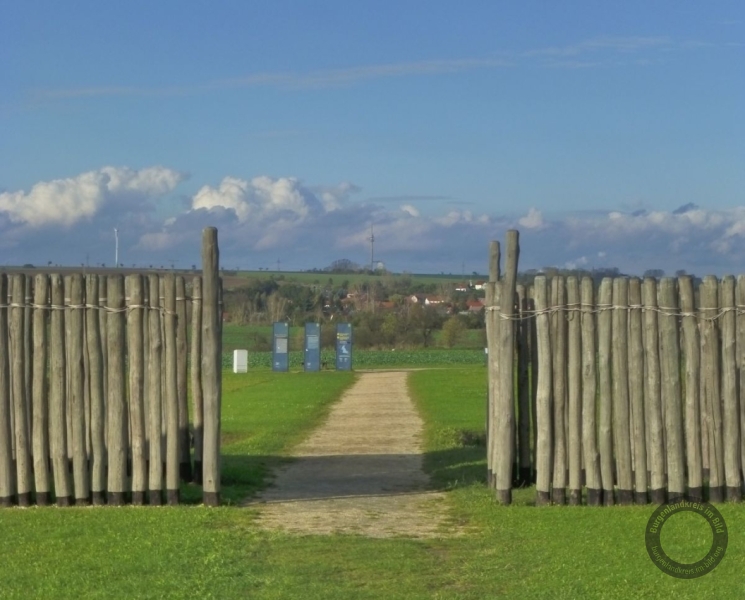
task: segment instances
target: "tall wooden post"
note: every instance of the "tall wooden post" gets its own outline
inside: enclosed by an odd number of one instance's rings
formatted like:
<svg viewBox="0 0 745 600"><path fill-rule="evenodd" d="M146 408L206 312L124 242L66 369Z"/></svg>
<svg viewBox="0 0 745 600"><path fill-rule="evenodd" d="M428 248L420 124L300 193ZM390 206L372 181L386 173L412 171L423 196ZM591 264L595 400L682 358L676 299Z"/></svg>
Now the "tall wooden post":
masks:
<svg viewBox="0 0 745 600"><path fill-rule="evenodd" d="M680 362L677 315L678 305L675 290L675 280L671 278L663 278L660 282L659 297L660 307L662 312L659 319L660 351L660 366L663 401L665 405L665 415L668 485L668 493L671 501L682 499L685 493L685 480L682 415L681 407Z"/></svg>
<svg viewBox="0 0 745 600"><path fill-rule="evenodd" d="M516 324L518 388L518 450L517 454L519 460L518 485L523 486L529 485L531 481L530 412L529 365L529 325L527 317L527 301L525 285L516 286L520 319Z"/></svg>
<svg viewBox="0 0 745 600"><path fill-rule="evenodd" d="M629 279L629 345L628 349L629 383L629 397L632 420L632 431L634 466L634 502L638 504L646 504L648 500L647 454L644 400L644 363L642 317L641 281L636 277Z"/></svg>
<svg viewBox="0 0 745 600"><path fill-rule="evenodd" d="M12 297L10 327L12 397L15 429L14 434L16 453L16 467L18 504L25 507L30 505L32 487L30 443L29 435L27 403L25 394L24 337L23 325L24 321L25 275L20 274L11 276L11 291Z"/></svg>
<svg viewBox="0 0 745 600"><path fill-rule="evenodd" d="M611 407L612 391L611 362L612 321L612 290L613 282L611 278L604 278L601 282L598 294L598 352L599 406L599 427L598 432L601 474L603 489L603 501L606 506L614 504L614 479L613 456L612 417Z"/></svg>
<svg viewBox="0 0 745 600"><path fill-rule="evenodd" d="M515 415L514 366L514 329L516 283L519 254L519 234L517 230L509 230L506 234L506 250L505 274L501 284L499 338L499 386L495 406L495 437L497 461L495 465L496 497L501 504L510 504L512 499L512 468L515 452L514 433Z"/></svg>
<svg viewBox="0 0 745 600"><path fill-rule="evenodd" d="M129 293L130 305L127 312L127 348L129 384L129 407L131 427L132 483L132 503L136 505L144 504L147 481L145 444L144 389L144 355L143 334L144 304L142 275L129 275L126 280Z"/></svg>
<svg viewBox="0 0 745 600"><path fill-rule="evenodd" d="M562 505L566 503L567 470L567 440L566 432L567 418L566 414L567 386L566 370L567 360L566 290L563 276L557 276L552 279L552 302L555 309L554 335L551 340L553 356L553 423L554 459L553 474L552 499L555 504Z"/></svg>
<svg viewBox="0 0 745 600"><path fill-rule="evenodd" d="M201 485L202 481L203 447L203 399L201 365L202 357L202 279L198 276L193 278L192 287L192 319L190 356L193 423L194 429L194 482Z"/></svg>
<svg viewBox="0 0 745 600"><path fill-rule="evenodd" d="M158 275L150 275L148 284L150 299L149 324L150 360L147 365L148 373L148 396L150 438L149 451L149 474L148 485L150 505L160 505L162 501L163 467L162 440L162 390L161 386L163 346L161 332L161 311L159 281Z"/></svg>
<svg viewBox="0 0 745 600"><path fill-rule="evenodd" d="M203 285L202 294L202 385L204 401L204 445L203 468L203 501L206 506L218 506L220 502L220 439L221 387L221 318L219 300L219 254L217 228L210 227L203 230L202 247Z"/></svg>
<svg viewBox="0 0 745 600"><path fill-rule="evenodd" d="M8 309L6 303L8 296L8 280L6 274L0 272L0 507L7 507L12 506L15 492L15 478L11 440L12 436L12 428L11 419L12 407L10 391L10 378L8 332Z"/></svg>
<svg viewBox="0 0 745 600"><path fill-rule="evenodd" d="M699 383L700 365L700 353L699 330L695 310L694 290L690 276L682 276L678 280L682 318L683 350L685 377L685 436L688 495L689 499L703 501L703 481L701 443Z"/></svg>
<svg viewBox="0 0 745 600"><path fill-rule="evenodd" d="M47 506L51 500L51 490L49 472L49 431L47 387L47 331L49 307L49 290L48 275L40 274L35 277L34 294L33 302L35 306L33 313L33 363L32 410L33 466L37 506Z"/></svg>
<svg viewBox="0 0 745 600"><path fill-rule="evenodd" d="M742 501L742 477L740 467L740 451L741 437L739 419L739 402L737 388L736 347L735 284L734 276L725 276L721 282L720 304L721 324L722 393L724 466L726 485L726 501L737 502Z"/></svg>
<svg viewBox="0 0 745 600"><path fill-rule="evenodd" d="M737 277L736 296L736 305L738 309L736 321L736 332L737 338L736 345L738 377L738 381L740 393L745 393L745 314L741 313L745 305L745 276L741 275ZM739 405L739 419L741 435L741 454L740 463L745 470L745 398L741 397Z"/></svg>
<svg viewBox="0 0 745 600"><path fill-rule="evenodd" d="M716 321L718 310L718 282L715 276L706 276L700 288L701 336L701 360L703 384L703 402L705 409L705 420L707 424L709 443L709 501L721 503L724 499L724 487L725 481L721 401L719 348L718 329Z"/></svg>
<svg viewBox="0 0 745 600"><path fill-rule="evenodd" d="M642 301L644 309L644 345L645 367L645 415L647 426L648 454L650 469L650 501L655 504L665 503L666 495L665 454L663 433L660 358L659 353L657 282L654 278L644 278L642 290Z"/></svg>
<svg viewBox="0 0 745 600"><path fill-rule="evenodd" d="M581 328L582 362L582 442L585 464L587 495L587 505L592 506L600 506L602 499L602 483L600 469L600 462L597 443L596 404L597 386L596 353L597 346L596 337L595 319L594 284L591 278L583 277L581 284L582 319Z"/></svg>
<svg viewBox="0 0 745 600"><path fill-rule="evenodd" d="M179 451L180 477L182 481L192 481L191 455L191 442L189 428L189 419L187 385L188 346L187 341L187 304L185 280L183 276L177 276L176 281L176 311L177 315L176 330L177 360L178 427L179 435Z"/></svg>
<svg viewBox="0 0 745 600"><path fill-rule="evenodd" d="M25 405L27 429L27 436L29 440L29 448L33 462L33 442L32 438L33 422L33 354L32 321L33 285L33 280L31 276L25 276L24 286L23 333L24 371Z"/></svg>
<svg viewBox="0 0 745 600"><path fill-rule="evenodd" d="M108 459L108 504L118 506L123 504L126 498L128 443L128 420L125 390L125 324L124 281L122 275L110 275L107 282L107 319L108 387L107 399Z"/></svg>
<svg viewBox="0 0 745 600"><path fill-rule="evenodd" d="M84 329L84 293L82 275L78 274L72 274L67 281L71 287L65 291L70 301L70 306L67 321L67 337L69 345L70 402L73 455L73 462L75 503L79 506L84 506L90 504L90 490L86 449L84 393L84 368L83 351Z"/></svg>
<svg viewBox="0 0 745 600"><path fill-rule="evenodd" d="M633 500L633 488L631 468L630 424L628 382L628 279L620 277L613 281L613 302L614 308L612 321L613 338L612 361L613 373L612 377L613 381L612 390L613 435L615 443L618 491L618 504L631 504Z"/></svg>
<svg viewBox="0 0 745 600"><path fill-rule="evenodd" d="M165 308L164 312L165 326L165 369L166 383L164 391L166 406L166 488L167 504L172 505L178 505L180 498L179 483L180 479L179 466L179 451L180 441L178 423L177 356L176 333L176 304L175 277L170 273L164 277Z"/></svg>
<svg viewBox="0 0 745 600"><path fill-rule="evenodd" d="M547 282L545 276L537 276L534 281L536 317L537 355L539 363L536 387L536 418L537 422L536 435L536 505L546 505L550 503L550 490L552 474L552 410L551 405L552 383L552 358L549 317L547 312L548 302Z"/></svg>
<svg viewBox="0 0 745 600"><path fill-rule="evenodd" d="M70 506L72 497L72 493L67 454L67 387L65 337L64 286L62 276L55 274L50 275L51 301L52 306L50 328L50 379L49 400L50 444L56 501L58 507Z"/></svg>
<svg viewBox="0 0 745 600"><path fill-rule="evenodd" d="M568 409L568 445L567 443L569 474L569 505L581 505L582 494L581 445L582 366L581 345L581 330L580 300L579 283L576 277L571 276L566 279L567 295L567 305L566 320L568 320L568 339L567 348L568 352L567 387Z"/></svg>
<svg viewBox="0 0 745 600"><path fill-rule="evenodd" d="M494 488L495 483L494 476L495 435L494 426L494 418L496 390L498 376L497 367L498 363L497 356L497 334L499 319L496 311L498 305L497 290L500 274L500 246L498 241L491 241L489 251L489 281L487 286L485 302L486 310L485 320L487 344L487 375L488 379L486 432L487 444L487 483L490 488Z"/></svg>
<svg viewBox="0 0 745 600"><path fill-rule="evenodd" d="M106 477L105 419L104 386L104 371L103 358L105 354L101 339L100 324L100 313L104 313L103 306L99 305L100 299L99 276L90 274L86 278L86 353L88 357L88 382L90 398L91 462L91 493L93 506L105 505ZM102 275L101 280L106 280Z"/></svg>
<svg viewBox="0 0 745 600"><path fill-rule="evenodd" d="M533 469L532 482L535 483L536 471L536 457L537 451L536 447L537 439L537 400L538 362L538 347L536 327L535 302L535 297L534 286L529 286L528 301L530 337L529 343L530 349L530 361L531 369L530 374L531 386L530 390L531 418L531 425L532 431L531 446L533 458Z"/></svg>

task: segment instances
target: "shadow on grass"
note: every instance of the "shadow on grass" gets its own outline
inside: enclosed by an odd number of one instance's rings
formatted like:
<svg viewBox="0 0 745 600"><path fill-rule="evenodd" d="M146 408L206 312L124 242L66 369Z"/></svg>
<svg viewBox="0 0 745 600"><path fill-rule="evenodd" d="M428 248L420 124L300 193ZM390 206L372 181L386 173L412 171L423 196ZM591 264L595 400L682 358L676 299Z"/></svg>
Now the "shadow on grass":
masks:
<svg viewBox="0 0 745 600"><path fill-rule="evenodd" d="M421 454L363 454L296 457L238 454L222 454L221 503L227 506L241 505L255 499L262 491L262 501L289 501L413 494L434 490L444 490L486 481L484 448L457 448ZM202 504L202 486L184 483L181 487L181 503L186 504ZM275 478L279 478L281 486L272 488Z"/></svg>

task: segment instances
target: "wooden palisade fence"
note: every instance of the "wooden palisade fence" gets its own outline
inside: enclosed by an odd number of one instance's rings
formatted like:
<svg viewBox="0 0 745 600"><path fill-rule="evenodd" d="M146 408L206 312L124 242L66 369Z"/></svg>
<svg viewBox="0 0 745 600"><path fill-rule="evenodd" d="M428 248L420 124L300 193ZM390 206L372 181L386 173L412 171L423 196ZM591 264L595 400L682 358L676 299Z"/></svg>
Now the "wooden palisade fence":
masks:
<svg viewBox="0 0 745 600"><path fill-rule="evenodd" d="M499 244L493 241L490 250L490 280L487 291L488 397L487 424L487 480L501 503L511 502L511 488L535 482L537 503L605 505L673 501L679 499L740 502L743 495L745 456L745 401L739 393L745 389L745 276L705 277L696 290L690 276L663 279L627 277L604 278L597 288L591 278L536 276L531 286L516 286L518 233L510 230L507 236L506 274L499 278Z"/></svg>
<svg viewBox="0 0 745 600"><path fill-rule="evenodd" d="M206 228L202 240L203 272L189 282L176 274L154 275L38 274L34 276L0 273L0 298L9 300L0 306L0 506L48 505L54 500L58 506L83 505L162 504L178 505L180 481L203 483L203 502L210 506L220 504L220 419L221 371L219 254L216 228ZM194 464L192 469L187 386L189 367L191 371ZM191 313L191 353L187 352L187 320Z"/></svg>

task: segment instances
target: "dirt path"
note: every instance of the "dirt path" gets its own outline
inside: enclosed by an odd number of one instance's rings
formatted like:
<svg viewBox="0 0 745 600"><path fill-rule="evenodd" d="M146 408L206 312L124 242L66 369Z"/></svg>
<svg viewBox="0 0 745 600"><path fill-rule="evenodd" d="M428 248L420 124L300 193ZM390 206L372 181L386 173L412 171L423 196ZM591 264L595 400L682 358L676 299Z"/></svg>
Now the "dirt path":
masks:
<svg viewBox="0 0 745 600"><path fill-rule="evenodd" d="M259 521L262 526L300 533L354 533L375 537L405 536L410 537L429 537L448 533L446 525L446 505L443 493L427 491L428 479L422 470L421 437L422 423L408 395L405 372L364 373L333 408L327 421L295 450L297 459L279 471L273 485L248 505L260 507Z"/></svg>

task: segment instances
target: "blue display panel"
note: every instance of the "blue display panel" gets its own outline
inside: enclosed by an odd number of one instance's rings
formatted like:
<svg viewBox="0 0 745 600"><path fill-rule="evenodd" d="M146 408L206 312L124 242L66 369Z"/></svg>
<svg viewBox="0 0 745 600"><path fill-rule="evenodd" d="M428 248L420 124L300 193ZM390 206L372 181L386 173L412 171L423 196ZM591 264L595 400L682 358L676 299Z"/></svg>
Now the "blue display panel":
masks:
<svg viewBox="0 0 745 600"><path fill-rule="evenodd" d="M337 328L336 357L336 370L352 370L352 328L351 324L345 323L338 323Z"/></svg>
<svg viewBox="0 0 745 600"><path fill-rule="evenodd" d="M289 324L285 322L273 324L272 368L273 371L289 371Z"/></svg>
<svg viewBox="0 0 745 600"><path fill-rule="evenodd" d="M316 323L306 323L305 328L304 371L320 371L320 324Z"/></svg>

